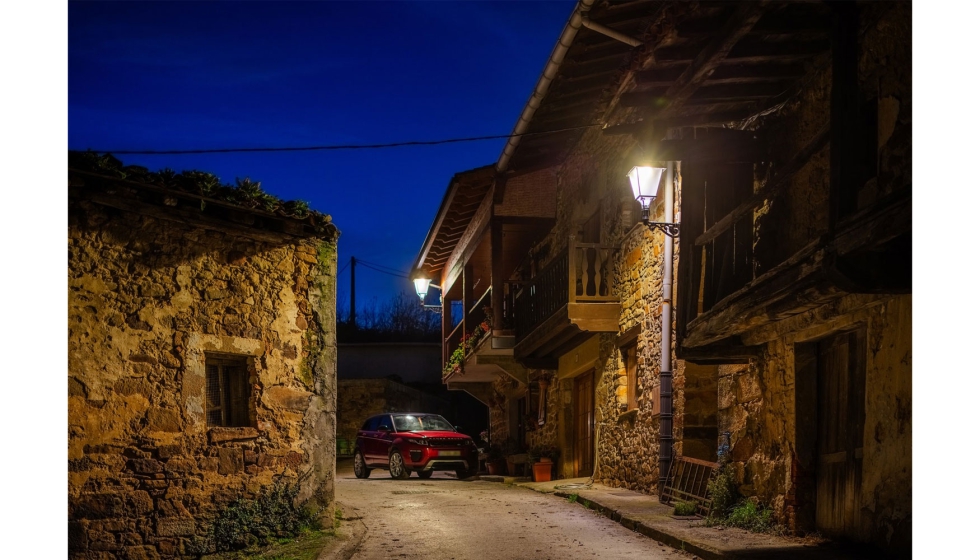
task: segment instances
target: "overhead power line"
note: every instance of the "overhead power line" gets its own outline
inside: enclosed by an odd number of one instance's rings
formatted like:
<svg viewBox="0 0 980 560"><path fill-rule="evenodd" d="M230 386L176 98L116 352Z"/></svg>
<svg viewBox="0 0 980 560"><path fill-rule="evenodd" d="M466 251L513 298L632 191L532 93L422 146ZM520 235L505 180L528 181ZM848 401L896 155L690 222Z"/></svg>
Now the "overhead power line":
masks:
<svg viewBox="0 0 980 560"><path fill-rule="evenodd" d="M358 264L366 267L375 271L392 276L406 279L410 277L404 274L388 272L388 271L375 267L365 263L362 261L358 260Z"/></svg>
<svg viewBox="0 0 980 560"><path fill-rule="evenodd" d="M357 263L365 263L374 267L381 268L393 273L401 274L405 275L409 274L406 271L372 262L359 259Z"/></svg>
<svg viewBox="0 0 980 560"><path fill-rule="evenodd" d="M518 134L497 135L455 138L435 140L419 140L371 144L346 144L311 146L277 147L237 148L196 149L174 150L88 150L100 153L144 155L168 155L222 153L274 152L321 151L380 149L410 146L426 146L522 137L581 130L597 127L599 123L581 126Z"/></svg>

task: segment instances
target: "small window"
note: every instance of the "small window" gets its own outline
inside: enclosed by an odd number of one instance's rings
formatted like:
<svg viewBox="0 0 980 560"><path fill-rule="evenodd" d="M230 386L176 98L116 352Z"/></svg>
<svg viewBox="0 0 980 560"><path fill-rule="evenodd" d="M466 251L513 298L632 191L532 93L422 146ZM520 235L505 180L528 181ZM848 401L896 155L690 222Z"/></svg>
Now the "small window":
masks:
<svg viewBox="0 0 980 560"><path fill-rule="evenodd" d="M246 356L218 356L206 355L206 366L207 422L210 427L247 427L251 425L249 409L250 397L248 364Z"/></svg>
<svg viewBox="0 0 980 560"><path fill-rule="evenodd" d="M364 424L361 429L363 431L374 431L378 423L379 419L378 417L372 417L367 420Z"/></svg>
<svg viewBox="0 0 980 560"><path fill-rule="evenodd" d="M632 410L638 407L637 403L639 390L638 384L637 365L637 346L635 342L623 348L623 354L626 371L627 385L627 410Z"/></svg>

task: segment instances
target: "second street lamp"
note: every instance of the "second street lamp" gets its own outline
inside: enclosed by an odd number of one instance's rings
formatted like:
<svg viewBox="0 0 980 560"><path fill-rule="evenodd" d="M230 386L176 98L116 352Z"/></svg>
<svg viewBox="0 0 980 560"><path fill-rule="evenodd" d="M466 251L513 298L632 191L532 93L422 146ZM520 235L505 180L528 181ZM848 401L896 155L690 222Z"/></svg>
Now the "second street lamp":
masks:
<svg viewBox="0 0 980 560"><path fill-rule="evenodd" d="M649 222L649 211L651 203L656 197L663 174L666 168L662 168L646 166L634 166L628 174L635 199L641 203L642 211L641 219L651 230L655 229L661 231L666 235L674 239L679 233L679 223Z"/></svg>

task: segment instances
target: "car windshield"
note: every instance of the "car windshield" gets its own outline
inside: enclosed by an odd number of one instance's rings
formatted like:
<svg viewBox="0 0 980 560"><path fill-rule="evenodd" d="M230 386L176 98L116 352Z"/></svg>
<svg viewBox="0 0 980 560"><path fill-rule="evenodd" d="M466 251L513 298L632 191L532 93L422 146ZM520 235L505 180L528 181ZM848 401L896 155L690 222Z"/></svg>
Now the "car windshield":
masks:
<svg viewBox="0 0 980 560"><path fill-rule="evenodd" d="M395 430L400 432L409 431L455 431L454 427L447 421L439 415L394 415Z"/></svg>

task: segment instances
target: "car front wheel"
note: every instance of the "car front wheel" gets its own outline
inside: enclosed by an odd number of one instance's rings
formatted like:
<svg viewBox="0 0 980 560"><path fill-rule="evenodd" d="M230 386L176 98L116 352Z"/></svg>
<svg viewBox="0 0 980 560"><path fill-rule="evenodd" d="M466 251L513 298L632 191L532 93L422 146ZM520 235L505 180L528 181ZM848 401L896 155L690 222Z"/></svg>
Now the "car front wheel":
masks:
<svg viewBox="0 0 980 560"><path fill-rule="evenodd" d="M402 480L409 478L410 474L409 470L405 466L403 458L399 451L395 450L391 452L389 459L389 472L392 478Z"/></svg>
<svg viewBox="0 0 980 560"><path fill-rule="evenodd" d="M356 477L362 479L367 479L370 475L371 469L368 468L360 451L356 451L354 458L354 472Z"/></svg>

